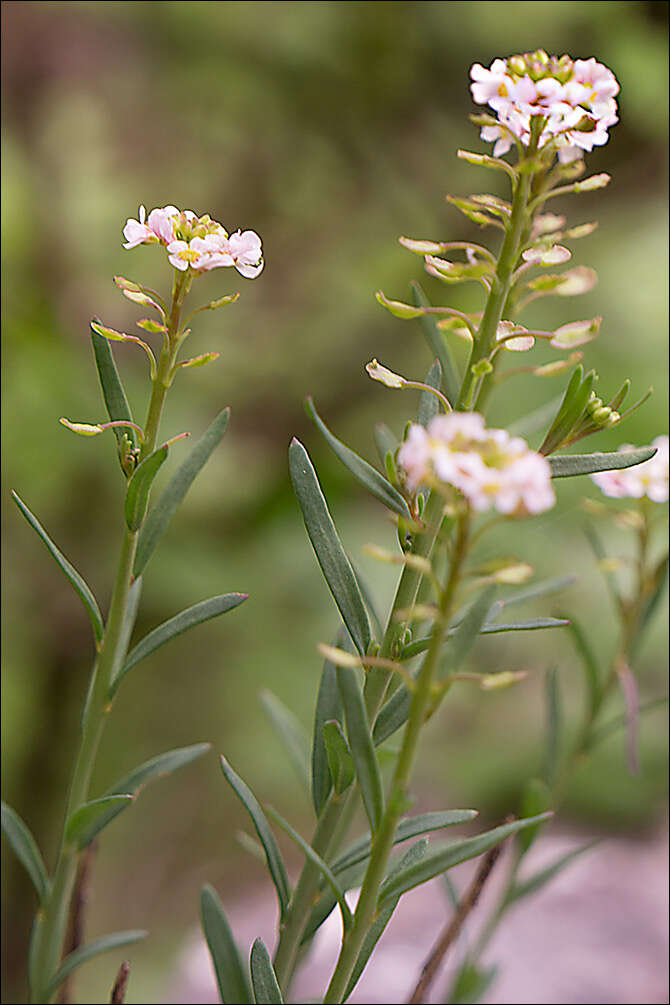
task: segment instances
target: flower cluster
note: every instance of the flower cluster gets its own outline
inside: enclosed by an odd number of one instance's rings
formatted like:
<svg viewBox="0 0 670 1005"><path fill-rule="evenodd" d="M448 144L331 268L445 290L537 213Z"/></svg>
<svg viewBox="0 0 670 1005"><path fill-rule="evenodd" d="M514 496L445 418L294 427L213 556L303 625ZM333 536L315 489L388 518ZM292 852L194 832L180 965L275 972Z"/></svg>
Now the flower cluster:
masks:
<svg viewBox="0 0 670 1005"><path fill-rule="evenodd" d="M605 471L596 473L590 476L605 495L614 498L641 498L646 497L654 502L663 503L669 499L669 442L667 434L654 439L651 446L656 447L657 452L650 460L626 469ZM625 452L635 449L632 445L623 445L619 450Z"/></svg>
<svg viewBox="0 0 670 1005"><path fill-rule="evenodd" d="M504 514L522 515L539 513L552 507L556 501L551 482L551 468L546 459L530 449L525 441L500 429L486 429L483 417L476 413L452 413L432 418L427 428L413 423L398 453L398 461L410 489L415 492L420 485L450 485L460 491L474 510L482 511L492 507Z"/></svg>
<svg viewBox="0 0 670 1005"><path fill-rule="evenodd" d="M131 249L141 244L160 243L166 247L170 264L180 271L206 272L216 268L233 266L246 278L253 279L259 275L264 266L260 237L253 231L237 231L230 236L222 225L207 215L199 217L190 210L182 211L173 206L153 209L147 217L145 207L139 206L138 220L128 219L123 230L125 239L124 248Z"/></svg>
<svg viewBox="0 0 670 1005"><path fill-rule="evenodd" d="M568 56L550 57L542 49L532 53L494 60L488 69L476 63L471 67L471 90L474 101L481 105L487 105L496 113L498 124L484 124L481 133L482 139L495 143L494 157L507 153L516 137L525 147L530 144L532 119L539 119L539 148L553 142L562 164L583 158L583 153L607 142L609 128L618 122L616 96L620 87L612 72L593 58L586 60L573 60Z"/></svg>

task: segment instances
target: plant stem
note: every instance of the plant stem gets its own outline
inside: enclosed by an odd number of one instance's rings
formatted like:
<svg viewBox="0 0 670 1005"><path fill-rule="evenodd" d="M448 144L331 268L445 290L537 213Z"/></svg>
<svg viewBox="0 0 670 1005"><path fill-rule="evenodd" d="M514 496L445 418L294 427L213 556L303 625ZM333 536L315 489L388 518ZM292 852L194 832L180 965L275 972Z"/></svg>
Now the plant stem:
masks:
<svg viewBox="0 0 670 1005"><path fill-rule="evenodd" d="M278 981L283 991L287 991L297 962L299 950L309 915L318 893L321 876L318 869L308 860L303 867L285 918L280 928L280 937L274 960L274 966ZM355 791L353 786L345 795L337 797L331 792L317 825L311 845L325 861L337 850L346 830L345 824L351 813ZM393 658L405 625L396 619L396 611L412 608L423 576L416 568L405 566L401 574L379 654L386 658ZM412 554L429 557L442 519L443 503L437 492L428 499L424 516L424 530L416 535ZM364 689L364 697L369 721L372 726L383 703L392 675L391 671L378 667L368 669Z"/></svg>
<svg viewBox="0 0 670 1005"><path fill-rule="evenodd" d="M128 640L124 631L139 531L132 532L124 528L117 573L104 634L89 686L82 723L81 739L75 762L67 800L59 851L48 897L38 913L33 930L30 958L31 1003L45 1005L52 999L49 986L60 964L79 858L80 850L66 840L67 824L73 813L88 800L90 783L102 734L112 706L109 694L113 677L124 658ZM139 459L143 459L155 449L164 402L170 383L170 374L179 346L179 328L181 309L189 283L181 275L175 277L172 307L169 319L167 338L161 354L153 386L145 428L145 436Z"/></svg>
<svg viewBox="0 0 670 1005"><path fill-rule="evenodd" d="M439 614L434 626L431 643L417 678L407 723L391 786L387 807L372 842L370 857L351 929L344 936L337 965L324 999L324 1005L332 1005L344 1000L353 971L367 934L374 920L380 886L385 876L398 822L407 806L409 782L416 757L419 737L430 702L432 686L439 660L442 643L451 614L455 592L467 549L468 519L467 515L459 517L455 546L447 584L440 601Z"/></svg>

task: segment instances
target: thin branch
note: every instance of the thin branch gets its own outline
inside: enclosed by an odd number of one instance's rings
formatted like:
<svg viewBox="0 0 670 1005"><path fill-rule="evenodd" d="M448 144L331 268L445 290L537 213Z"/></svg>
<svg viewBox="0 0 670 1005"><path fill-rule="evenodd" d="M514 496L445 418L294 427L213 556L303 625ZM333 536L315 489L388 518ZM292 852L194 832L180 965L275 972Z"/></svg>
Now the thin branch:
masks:
<svg viewBox="0 0 670 1005"><path fill-rule="evenodd" d="M123 1005L130 973L130 965L128 961L123 961L118 971L111 994L110 1001L110 1005Z"/></svg>
<svg viewBox="0 0 670 1005"><path fill-rule="evenodd" d="M64 955L68 955L78 949L82 944L84 936L84 930L85 910L89 900L90 880L90 874L93 860L97 851L97 841L92 841L87 847L82 857L78 871L73 894L69 930ZM68 1005L71 999L73 975L70 975L62 984L58 999L59 1005Z"/></svg>
<svg viewBox="0 0 670 1005"><path fill-rule="evenodd" d="M425 1001L425 997L448 951L459 935L467 918L477 902L484 886L502 850L502 843L492 848L484 857L472 883L461 899L456 911L435 944L423 967L420 978L407 1004L416 1005Z"/></svg>

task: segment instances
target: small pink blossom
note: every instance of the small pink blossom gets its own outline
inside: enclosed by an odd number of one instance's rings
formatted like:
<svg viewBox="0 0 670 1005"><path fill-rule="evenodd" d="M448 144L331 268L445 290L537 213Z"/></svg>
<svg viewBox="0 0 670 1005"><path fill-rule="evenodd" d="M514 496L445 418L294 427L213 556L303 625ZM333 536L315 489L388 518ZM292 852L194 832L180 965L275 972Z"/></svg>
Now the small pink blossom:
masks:
<svg viewBox="0 0 670 1005"><path fill-rule="evenodd" d="M612 498L641 498L645 496L654 502L660 503L667 502L669 495L669 442L667 434L655 438L651 445L657 448L657 452L650 460L628 468L594 473L591 477L605 495ZM627 452L636 448L627 444L618 449L622 452Z"/></svg>
<svg viewBox="0 0 670 1005"><path fill-rule="evenodd" d="M249 230L242 232L238 230L228 238L228 253L232 256L236 270L246 278L252 279L257 277L263 269L264 265L262 254L261 238L253 231Z"/></svg>
<svg viewBox="0 0 670 1005"><path fill-rule="evenodd" d="M524 439L511 436L503 429L486 429L483 417L475 413L454 412L433 418L426 429L413 423L398 453L398 463L404 474L407 487L414 492L424 483L430 487L451 486L460 492L475 511L483 511L493 507L502 513L518 515L541 512L553 506L555 498L551 480L551 469L547 459L529 449Z"/></svg>
<svg viewBox="0 0 670 1005"><path fill-rule="evenodd" d="M146 211L144 206L140 205L138 213L138 220L128 219L123 229L123 235L126 239L126 243L122 246L126 249L131 249L143 243L155 243L157 239L156 235L152 229L146 224Z"/></svg>

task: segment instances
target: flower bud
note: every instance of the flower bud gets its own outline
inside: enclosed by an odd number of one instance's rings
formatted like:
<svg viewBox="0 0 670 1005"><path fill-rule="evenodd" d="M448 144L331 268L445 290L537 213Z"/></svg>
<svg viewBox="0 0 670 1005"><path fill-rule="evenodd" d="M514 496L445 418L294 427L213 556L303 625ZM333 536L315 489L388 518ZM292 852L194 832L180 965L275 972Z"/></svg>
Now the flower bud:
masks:
<svg viewBox="0 0 670 1005"><path fill-rule="evenodd" d="M123 290L127 290L137 292L141 289L139 285L123 277L119 276L114 276L114 281L117 286L118 287Z"/></svg>
<svg viewBox="0 0 670 1005"><path fill-rule="evenodd" d="M215 310L219 308L233 303L238 300L240 295L238 291L234 293L214 300L208 304L206 309L211 310Z"/></svg>
<svg viewBox="0 0 670 1005"><path fill-rule="evenodd" d="M508 687L524 679L527 675L527 671L504 671L496 673L483 675L480 681L480 688L485 691L500 690Z"/></svg>
<svg viewBox="0 0 670 1005"><path fill-rule="evenodd" d="M580 182L576 182L574 186L575 192L587 192L606 187L609 183L611 179L610 175L606 173L602 173L590 177Z"/></svg>

